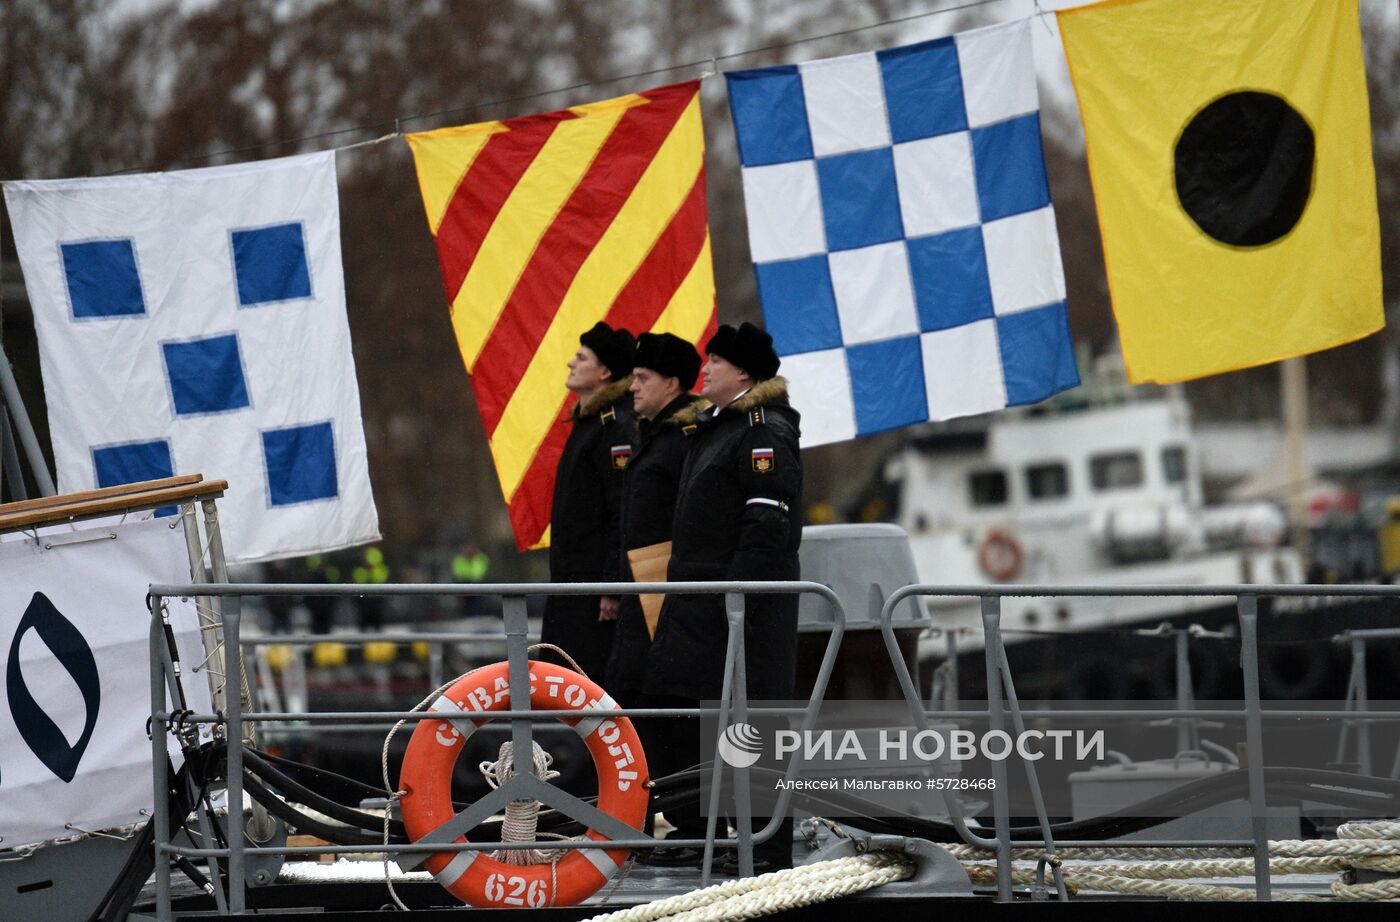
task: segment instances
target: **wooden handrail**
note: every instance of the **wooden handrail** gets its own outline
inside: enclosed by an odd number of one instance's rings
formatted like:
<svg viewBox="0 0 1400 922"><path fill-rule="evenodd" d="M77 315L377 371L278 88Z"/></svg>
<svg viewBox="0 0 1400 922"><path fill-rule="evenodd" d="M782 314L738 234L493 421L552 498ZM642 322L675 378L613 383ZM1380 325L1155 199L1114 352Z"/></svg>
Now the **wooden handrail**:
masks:
<svg viewBox="0 0 1400 922"><path fill-rule="evenodd" d="M219 498L227 489L227 481L205 481L201 473L173 477L34 499L0 505L0 532L160 507L198 499Z"/></svg>
<svg viewBox="0 0 1400 922"><path fill-rule="evenodd" d="M0 504L0 514L8 514L132 494L154 489L159 489L196 483L203 479L203 475L196 473L149 481L137 482L86 491L36 498L4 504Z"/></svg>

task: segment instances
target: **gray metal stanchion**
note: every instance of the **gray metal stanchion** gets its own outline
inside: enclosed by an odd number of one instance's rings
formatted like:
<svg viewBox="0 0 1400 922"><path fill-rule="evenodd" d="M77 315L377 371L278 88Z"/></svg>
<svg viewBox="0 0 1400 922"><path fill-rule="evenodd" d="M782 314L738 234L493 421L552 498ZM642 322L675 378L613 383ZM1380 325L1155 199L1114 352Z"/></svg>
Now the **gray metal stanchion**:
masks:
<svg viewBox="0 0 1400 922"><path fill-rule="evenodd" d="M983 596L981 600L988 698L988 711L990 730L994 732L1004 732L1005 720L1000 666L1001 650L1000 620L1001 600L999 596ZM1005 760L996 760L992 763L995 788L993 792L994 822L996 837L998 902L1009 902L1012 897L1012 846L1010 833L1008 783Z"/></svg>
<svg viewBox="0 0 1400 922"><path fill-rule="evenodd" d="M244 912L246 882L245 875L243 795L242 772L242 696L236 692L226 696L226 735L227 771L226 787L228 803L226 831L228 843L229 912L235 914ZM235 596L224 601L222 616L225 641L226 665L238 675L242 675L242 654L240 640L241 614L240 607L241 597Z"/></svg>
<svg viewBox="0 0 1400 922"><path fill-rule="evenodd" d="M8 408L15 429L28 461L37 486L43 496L55 496L56 489L40 448L38 440L19 393L19 389L3 347L0 342L0 403Z"/></svg>
<svg viewBox="0 0 1400 922"><path fill-rule="evenodd" d="M528 623L526 601L523 597L508 597L503 599L503 611L507 648L508 675L512 709L532 710L528 660ZM534 777L533 746L533 722L528 720L514 720L511 727L514 769L515 777Z"/></svg>
<svg viewBox="0 0 1400 922"><path fill-rule="evenodd" d="M170 920L170 897L171 883L169 855L162 849L170 842L169 789L166 719L164 658L160 654L160 647L165 641L163 626L158 613L161 599L155 596L151 599L153 607L150 630L149 665L150 669L151 731L153 778L154 863L157 919Z"/></svg>
<svg viewBox="0 0 1400 922"><path fill-rule="evenodd" d="M729 631L736 638L733 669L734 679L732 704L733 722L748 722L748 708L745 637L745 603L743 594L729 593L724 596ZM752 799L749 787L749 771L747 767L735 767L734 774L736 816L735 820L738 843L738 862L740 877L752 877L754 872L753 861Z"/></svg>
<svg viewBox="0 0 1400 922"><path fill-rule="evenodd" d="M1256 901L1271 901L1271 891L1267 819L1267 799L1264 784L1264 753L1258 665L1257 610L1257 596L1241 594L1237 602L1241 636L1241 650L1244 684L1246 715L1246 734L1248 758L1248 781L1254 849L1254 860L1256 887Z"/></svg>

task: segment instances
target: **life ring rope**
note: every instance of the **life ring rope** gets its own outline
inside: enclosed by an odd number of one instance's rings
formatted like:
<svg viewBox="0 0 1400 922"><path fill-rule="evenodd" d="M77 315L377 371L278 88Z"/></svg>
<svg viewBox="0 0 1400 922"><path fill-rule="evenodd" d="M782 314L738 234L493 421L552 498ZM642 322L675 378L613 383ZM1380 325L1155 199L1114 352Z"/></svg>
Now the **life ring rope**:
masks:
<svg viewBox="0 0 1400 922"><path fill-rule="evenodd" d="M454 817L450 783L456 762L471 735L491 719L490 712L511 707L508 663L497 663L466 674L437 696L427 711L443 718L421 720L410 739L400 775L400 807L408 837L415 842ZM580 735L592 756L599 783L597 808L631 827L641 828L647 810L649 776L640 740L630 719L606 714L620 707L599 685L569 669L539 661L529 661L530 708L580 711L579 718L560 718ZM559 859L537 864L510 864L482 851L439 852L429 856L424 865L451 894L477 907L531 907L574 905L600 889L628 857L625 849L584 848L571 850ZM607 841L607 837L590 828L584 835L596 841Z"/></svg>

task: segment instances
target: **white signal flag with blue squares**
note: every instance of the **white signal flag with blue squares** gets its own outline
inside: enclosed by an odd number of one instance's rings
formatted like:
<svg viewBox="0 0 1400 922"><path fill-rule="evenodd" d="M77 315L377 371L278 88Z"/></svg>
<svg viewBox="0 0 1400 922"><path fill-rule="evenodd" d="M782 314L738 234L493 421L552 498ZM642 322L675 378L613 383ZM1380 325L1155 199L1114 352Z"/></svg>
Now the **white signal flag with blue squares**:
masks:
<svg viewBox="0 0 1400 922"><path fill-rule="evenodd" d="M227 167L93 179L7 182L3 185L35 322L60 491L71 492L192 473L229 481L219 517L226 556L235 563L321 552L379 538L347 320L334 154L329 152Z"/></svg>
<svg viewBox="0 0 1400 922"><path fill-rule="evenodd" d="M1068 323L1058 237L1045 171L1029 19L903 47L806 63L725 73L742 162L749 238L765 320L803 420L803 446L844 440L929 420L940 420L1036 402L1079 383Z"/></svg>

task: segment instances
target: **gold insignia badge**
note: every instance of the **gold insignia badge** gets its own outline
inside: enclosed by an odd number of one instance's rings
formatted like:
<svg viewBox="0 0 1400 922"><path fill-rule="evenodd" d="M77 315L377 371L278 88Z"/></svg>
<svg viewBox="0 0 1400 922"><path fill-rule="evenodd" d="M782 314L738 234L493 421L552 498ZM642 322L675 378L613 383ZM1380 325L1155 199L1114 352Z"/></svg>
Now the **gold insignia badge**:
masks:
<svg viewBox="0 0 1400 922"><path fill-rule="evenodd" d="M631 445L623 445L611 446L611 458L614 469L621 471L626 470L630 461L632 450Z"/></svg>
<svg viewBox="0 0 1400 922"><path fill-rule="evenodd" d="M772 470L774 466L774 452L772 448L753 448L751 461L753 471L759 473L766 473Z"/></svg>

